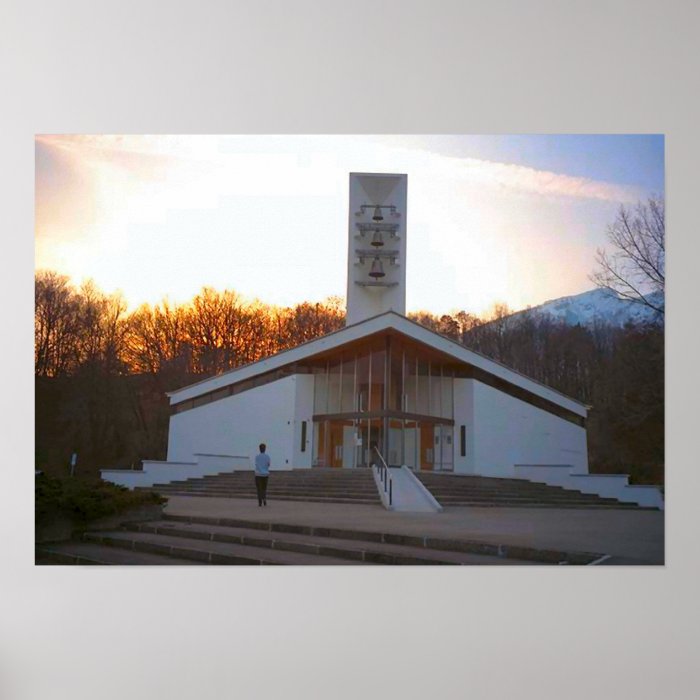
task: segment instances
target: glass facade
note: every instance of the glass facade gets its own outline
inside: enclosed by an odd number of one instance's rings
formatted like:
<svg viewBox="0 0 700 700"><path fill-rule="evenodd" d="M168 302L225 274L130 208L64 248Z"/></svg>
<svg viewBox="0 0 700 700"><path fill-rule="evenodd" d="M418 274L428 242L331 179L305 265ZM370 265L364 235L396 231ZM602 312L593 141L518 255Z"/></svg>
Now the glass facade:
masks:
<svg viewBox="0 0 700 700"><path fill-rule="evenodd" d="M353 467L369 466L375 459L373 449L377 448L390 465L405 464L414 469L434 469L451 470L453 463L453 365L431 356L416 345L410 344L395 336L383 335L359 346L314 363L311 369L314 375L314 466Z"/></svg>

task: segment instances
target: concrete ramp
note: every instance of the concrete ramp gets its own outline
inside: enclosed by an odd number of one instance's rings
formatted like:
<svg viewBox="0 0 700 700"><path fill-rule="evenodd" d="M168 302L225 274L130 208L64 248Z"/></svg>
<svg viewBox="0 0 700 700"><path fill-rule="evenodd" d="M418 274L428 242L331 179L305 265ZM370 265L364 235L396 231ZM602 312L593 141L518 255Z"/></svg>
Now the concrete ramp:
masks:
<svg viewBox="0 0 700 700"><path fill-rule="evenodd" d="M378 467L372 469L376 485L385 508L389 510L401 512L442 512L442 508L432 495L407 466L403 465L399 468L389 468L388 471L391 487L385 486Z"/></svg>

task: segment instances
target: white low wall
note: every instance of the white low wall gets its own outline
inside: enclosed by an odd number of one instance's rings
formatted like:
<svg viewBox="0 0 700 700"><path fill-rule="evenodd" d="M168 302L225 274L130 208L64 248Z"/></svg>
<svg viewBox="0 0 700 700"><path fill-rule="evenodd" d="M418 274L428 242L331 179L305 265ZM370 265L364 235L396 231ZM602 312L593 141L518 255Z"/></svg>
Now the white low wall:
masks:
<svg viewBox="0 0 700 700"><path fill-rule="evenodd" d="M663 511L665 506L663 495L658 487L654 486L640 485L630 485L626 487L625 492L630 502L634 502L641 506L658 508Z"/></svg>
<svg viewBox="0 0 700 700"><path fill-rule="evenodd" d="M144 460L142 464L142 470L114 470L106 469L100 470L102 479L131 489L138 487L149 487L155 484L161 484L232 471L251 469L251 460L248 456L215 455L202 454L196 455L198 462L174 462L151 460Z"/></svg>
<svg viewBox="0 0 700 700"><path fill-rule="evenodd" d="M100 472L102 480L131 489L137 487L153 485L152 477L141 470L111 469L101 469Z"/></svg>
<svg viewBox="0 0 700 700"><path fill-rule="evenodd" d="M204 473L215 473L238 470L254 469L253 457L249 456L222 455L198 453L194 455L198 465ZM216 470L213 472L208 470Z"/></svg>
<svg viewBox="0 0 700 700"><path fill-rule="evenodd" d="M387 510L405 512L441 512L443 509L430 492L405 464L399 468L390 468L388 473L391 478L391 505L389 501L389 492L384 490L384 484L381 478L379 468L374 464L372 470L375 482L383 505Z"/></svg>
<svg viewBox="0 0 700 700"><path fill-rule="evenodd" d="M629 479L628 475L620 474L616 475L600 474L587 475L571 474L569 483L571 487L584 493L595 494L605 497L617 498L621 500L625 500L624 496L629 485Z"/></svg>
<svg viewBox="0 0 700 700"><path fill-rule="evenodd" d="M626 503L632 503L645 507L664 509L664 498L659 488L654 486L645 486L629 485L629 475L583 474L577 473L573 465L514 464L515 477L570 489L607 498L613 498Z"/></svg>
<svg viewBox="0 0 700 700"><path fill-rule="evenodd" d="M554 486L565 486L569 483L570 475L574 470L573 465L567 464L535 465L514 464L515 478L521 478Z"/></svg>

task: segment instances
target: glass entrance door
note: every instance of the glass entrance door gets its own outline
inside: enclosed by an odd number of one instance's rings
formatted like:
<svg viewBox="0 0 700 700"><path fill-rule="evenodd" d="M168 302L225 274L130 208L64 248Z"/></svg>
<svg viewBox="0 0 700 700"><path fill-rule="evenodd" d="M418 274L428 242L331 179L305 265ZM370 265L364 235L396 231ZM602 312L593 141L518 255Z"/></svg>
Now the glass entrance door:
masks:
<svg viewBox="0 0 700 700"><path fill-rule="evenodd" d="M443 425L435 425L434 430L434 469L444 471L453 471L453 430L451 426Z"/></svg>
<svg viewBox="0 0 700 700"><path fill-rule="evenodd" d="M377 460L373 448L378 448L390 466L405 465L414 470L431 471L435 470L452 471L454 457L453 426L427 421L419 421L397 418L383 418L361 419L348 418L316 421L314 425L314 466L343 468L368 467ZM387 429L385 443L385 424Z"/></svg>
<svg viewBox="0 0 700 700"><path fill-rule="evenodd" d="M383 452L384 437L383 424L383 419L364 419L358 421L362 443L359 457L358 466L365 467L371 466L377 459L374 449L375 447Z"/></svg>

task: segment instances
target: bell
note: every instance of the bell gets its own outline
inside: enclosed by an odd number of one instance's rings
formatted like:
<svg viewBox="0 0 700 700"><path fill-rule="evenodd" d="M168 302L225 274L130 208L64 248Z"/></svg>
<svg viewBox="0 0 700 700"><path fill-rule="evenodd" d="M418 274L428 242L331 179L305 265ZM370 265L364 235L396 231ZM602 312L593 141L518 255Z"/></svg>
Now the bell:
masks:
<svg viewBox="0 0 700 700"><path fill-rule="evenodd" d="M381 210L381 208L378 204L375 208L374 212L373 217L372 217L374 221L383 221L383 216Z"/></svg>
<svg viewBox="0 0 700 700"><path fill-rule="evenodd" d="M368 275L376 279L380 278L385 276L385 272L383 271L383 267L381 262L379 258L375 258L373 262L370 271Z"/></svg>
<svg viewBox="0 0 700 700"><path fill-rule="evenodd" d="M375 247L380 247L384 245L384 242L382 238L381 231L375 230L371 241L371 245Z"/></svg>

